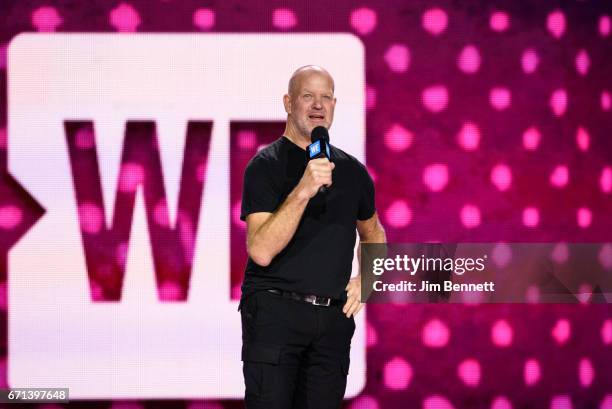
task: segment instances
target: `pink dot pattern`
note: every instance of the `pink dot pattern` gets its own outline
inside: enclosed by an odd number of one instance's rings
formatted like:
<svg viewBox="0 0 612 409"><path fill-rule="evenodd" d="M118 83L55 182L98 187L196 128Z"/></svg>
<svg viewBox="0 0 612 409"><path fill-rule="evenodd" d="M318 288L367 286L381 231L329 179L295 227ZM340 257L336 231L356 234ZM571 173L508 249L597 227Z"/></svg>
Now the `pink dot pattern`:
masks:
<svg viewBox="0 0 612 409"><path fill-rule="evenodd" d="M612 167L607 166L602 169L599 182L600 183L601 191L604 193L611 193L612 191Z"/></svg>
<svg viewBox="0 0 612 409"><path fill-rule="evenodd" d="M116 251L115 255L117 263L121 266L125 266L127 261L128 254L128 250L129 248L128 243L125 242L118 245Z"/></svg>
<svg viewBox="0 0 612 409"><path fill-rule="evenodd" d="M423 13L422 20L422 25L424 29L433 35L437 36L441 34L446 30L448 22L448 16L446 12L442 9L438 8L434 8L428 10Z"/></svg>
<svg viewBox="0 0 612 409"><path fill-rule="evenodd" d="M480 210L477 206L470 204L466 204L461 208L460 215L461 221L463 225L467 228L474 228L479 226L481 222L481 214Z"/></svg>
<svg viewBox="0 0 612 409"><path fill-rule="evenodd" d="M182 299L183 295L183 287L178 283L169 281L165 281L167 282L162 283L159 294L160 301L174 301Z"/></svg>
<svg viewBox="0 0 612 409"><path fill-rule="evenodd" d="M349 407L352 409L382 409L379 405L377 400L373 397L366 395L362 395L353 400Z"/></svg>
<svg viewBox="0 0 612 409"><path fill-rule="evenodd" d="M505 320L499 320L492 326L491 337L494 345L501 347L507 347L511 345L513 340L513 330L509 323Z"/></svg>
<svg viewBox="0 0 612 409"><path fill-rule="evenodd" d="M552 12L548 15L547 22L547 27L549 31L554 38L558 39L562 37L565 31L566 25L565 15L561 11L557 10Z"/></svg>
<svg viewBox="0 0 612 409"><path fill-rule="evenodd" d="M202 30L209 30L213 28L215 24L215 20L216 16L214 10L207 8L200 8L195 11L193 15L193 24L197 27Z"/></svg>
<svg viewBox="0 0 612 409"><path fill-rule="evenodd" d="M377 345L378 341L378 335L376 329L372 324L368 323L365 325L367 326L366 333L366 344L368 348L371 348Z"/></svg>
<svg viewBox="0 0 612 409"><path fill-rule="evenodd" d="M23 212L19 207L12 205L6 205L4 206L0 206L0 230L10 230L14 229L18 227L22 221L23 217Z"/></svg>
<svg viewBox="0 0 612 409"><path fill-rule="evenodd" d="M393 124L386 132L384 136L384 141L387 148L393 152L402 152L409 148L413 144L414 136L412 132L399 124Z"/></svg>
<svg viewBox="0 0 612 409"><path fill-rule="evenodd" d="M592 363L588 358L582 358L579 363L579 367L578 369L579 373L579 377L580 383L582 387L587 388L591 386L595 378L595 375Z"/></svg>
<svg viewBox="0 0 612 409"><path fill-rule="evenodd" d="M535 72L539 64L539 60L538 53L533 49L526 49L522 55L521 62L523 71L527 74L531 74Z"/></svg>
<svg viewBox="0 0 612 409"><path fill-rule="evenodd" d="M377 22L377 13L370 8L363 7L353 11L351 14L350 19L351 26L361 35L366 35L372 32L376 28Z"/></svg>
<svg viewBox="0 0 612 409"><path fill-rule="evenodd" d="M96 234L100 232L104 224L102 209L100 209L97 205L90 203L83 203L78 208L81 230L86 233L91 234Z"/></svg>
<svg viewBox="0 0 612 409"><path fill-rule="evenodd" d="M272 18L272 23L275 28L282 30L288 30L293 28L298 24L297 17L292 9L286 8L278 8L273 11Z"/></svg>
<svg viewBox="0 0 612 409"><path fill-rule="evenodd" d="M610 111L612 104L612 97L609 91L605 90L601 92L600 102L602 111Z"/></svg>
<svg viewBox="0 0 612 409"><path fill-rule="evenodd" d="M584 76L587 74L590 67L590 58L586 50L582 49L583 50L580 50L576 57L575 62L577 72L581 75Z"/></svg>
<svg viewBox="0 0 612 409"><path fill-rule="evenodd" d="M602 38L608 37L610 34L612 25L612 21L609 15L602 15L599 20L598 29L598 30Z"/></svg>
<svg viewBox="0 0 612 409"><path fill-rule="evenodd" d="M585 128L581 127L579 127L576 134L576 143L579 149L579 150L584 152L588 151L590 144L590 138L591 140L589 133Z"/></svg>
<svg viewBox="0 0 612 409"><path fill-rule="evenodd" d="M530 359L526 361L524 368L524 381L526 386L532 386L536 384L540 381L541 375L540 363L535 359Z"/></svg>
<svg viewBox="0 0 612 409"><path fill-rule="evenodd" d="M366 109L368 110L372 110L376 105L376 101L377 93L376 88L375 88L371 86L366 86Z"/></svg>
<svg viewBox="0 0 612 409"><path fill-rule="evenodd" d="M600 406L599 405L599 409L612 409L612 394L607 394L603 399Z"/></svg>
<svg viewBox="0 0 612 409"><path fill-rule="evenodd" d="M553 187L560 188L564 188L568 184L569 178L569 170L567 166L563 165L557 165L553 170L550 176L550 183Z"/></svg>
<svg viewBox="0 0 612 409"><path fill-rule="evenodd" d="M385 364L383 375L383 382L388 389L395 390L402 390L407 388L412 378L413 374L410 364L404 359L400 357L395 357Z"/></svg>
<svg viewBox="0 0 612 409"><path fill-rule="evenodd" d="M556 89L552 94L550 100L550 105L553 112L555 116L560 117L564 115L566 111L567 107L568 101L567 93L565 89Z"/></svg>
<svg viewBox="0 0 612 409"><path fill-rule="evenodd" d="M481 370L480 365L478 361L470 358L465 360L461 362L457 369L459 378L463 381L466 386L471 387L475 387L479 385L481 374Z"/></svg>
<svg viewBox="0 0 612 409"><path fill-rule="evenodd" d="M511 93L507 88L503 87L496 87L491 90L490 95L490 103L493 108L499 111L503 111L509 107L511 103Z"/></svg>
<svg viewBox="0 0 612 409"><path fill-rule="evenodd" d="M571 333L571 329L570 322L566 319L559 319L553 328L551 333L553 338L557 343L561 345L565 344L569 340Z"/></svg>
<svg viewBox="0 0 612 409"><path fill-rule="evenodd" d="M573 406L570 397L566 395L559 395L553 397L550 404L550 409L573 409Z"/></svg>
<svg viewBox="0 0 612 409"><path fill-rule="evenodd" d="M242 131L238 133L238 148L245 150L251 150L258 145L256 132L250 131Z"/></svg>
<svg viewBox="0 0 612 409"><path fill-rule="evenodd" d="M500 191L505 191L509 189L512 183L512 175L510 167L504 164L499 164L492 168L490 179L493 185Z"/></svg>
<svg viewBox="0 0 612 409"><path fill-rule="evenodd" d="M576 217L578 226L581 228L586 228L590 227L593 218L592 213L590 209L586 207L582 207L578 209Z"/></svg>
<svg viewBox="0 0 612 409"><path fill-rule="evenodd" d="M155 222L160 226L166 228L170 227L170 223L167 202L162 199L155 206L153 214Z"/></svg>
<svg viewBox="0 0 612 409"><path fill-rule="evenodd" d="M475 123L471 122L465 122L462 126L457 136L457 140L460 147L467 151L473 151L478 149L480 142L481 138L481 134L479 128Z"/></svg>
<svg viewBox="0 0 612 409"><path fill-rule="evenodd" d="M385 212L385 219L387 224L392 227L397 228L402 228L406 226L411 222L412 218L412 212L406 201L402 200L398 200L391 203Z"/></svg>
<svg viewBox="0 0 612 409"><path fill-rule="evenodd" d="M448 167L444 164L431 164L426 167L423 172L423 183L432 191L437 192L443 190L446 186L448 182L449 178Z"/></svg>
<svg viewBox="0 0 612 409"><path fill-rule="evenodd" d="M388 66L391 71L398 73L403 73L407 71L409 67L410 63L410 51L405 45L401 44L394 44L389 47L384 56L384 59Z"/></svg>
<svg viewBox="0 0 612 409"><path fill-rule="evenodd" d="M479 70L481 62L481 57L479 52L477 48L473 45L468 45L464 47L459 55L457 62L458 68L463 72L467 74L474 74Z"/></svg>
<svg viewBox="0 0 612 409"><path fill-rule="evenodd" d="M526 227L530 227L531 228L535 227L539 224L540 220L540 213L538 208L534 207L528 207L524 209L523 214L523 223Z"/></svg>
<svg viewBox="0 0 612 409"><path fill-rule="evenodd" d="M502 396L500 397L495 398L491 405L491 409L513 409L513 407L511 403L508 398Z"/></svg>
<svg viewBox="0 0 612 409"><path fill-rule="evenodd" d="M493 31L500 32L506 31L510 25L510 17L506 12L502 11L497 11L492 13L490 19L490 27Z"/></svg>
<svg viewBox="0 0 612 409"><path fill-rule="evenodd" d="M62 24L63 20L58 11L55 7L49 6L44 6L37 9L32 13L31 20L32 25L40 32L53 32Z"/></svg>
<svg viewBox="0 0 612 409"><path fill-rule="evenodd" d="M601 329L601 338L604 345L612 345L612 320L609 319L605 321L604 322Z"/></svg>
<svg viewBox="0 0 612 409"><path fill-rule="evenodd" d="M426 398L423 403L423 409L454 409L454 407L450 401L446 398L442 396L438 395L433 395Z"/></svg>
<svg viewBox="0 0 612 409"><path fill-rule="evenodd" d="M119 178L119 191L127 193L135 192L139 185L144 184L145 176L145 172L142 166L138 164L134 163L127 163L122 166Z"/></svg>
<svg viewBox="0 0 612 409"><path fill-rule="evenodd" d="M447 88L443 85L433 85L423 90L422 97L422 101L425 108L432 112L437 113L441 112L447 107L449 100L449 94Z"/></svg>
<svg viewBox="0 0 612 409"><path fill-rule="evenodd" d="M540 143L541 138L541 134L537 128L532 126L523 133L523 145L526 150L533 151L537 149Z"/></svg>
<svg viewBox="0 0 612 409"><path fill-rule="evenodd" d="M90 128L84 127L77 131L75 143L79 149L89 149L93 148L95 144L94 135Z"/></svg>
<svg viewBox="0 0 612 409"><path fill-rule="evenodd" d="M450 335L450 331L447 325L438 319L433 319L424 326L422 333L422 341L425 346L432 348L440 348L444 347L449 344Z"/></svg>
<svg viewBox="0 0 612 409"><path fill-rule="evenodd" d="M111 11L109 17L110 25L120 32L126 33L135 32L141 23L140 14L131 4L125 3L120 3L116 8Z"/></svg>

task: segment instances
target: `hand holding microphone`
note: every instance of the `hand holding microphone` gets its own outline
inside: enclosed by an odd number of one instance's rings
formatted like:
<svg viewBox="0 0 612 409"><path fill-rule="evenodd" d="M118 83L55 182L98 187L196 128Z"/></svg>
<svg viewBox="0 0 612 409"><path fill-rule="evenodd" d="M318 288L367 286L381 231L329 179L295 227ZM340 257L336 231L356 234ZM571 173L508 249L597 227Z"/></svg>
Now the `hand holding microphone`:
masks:
<svg viewBox="0 0 612 409"><path fill-rule="evenodd" d="M332 170L334 169L335 165L326 158L320 158L309 161L300 182L309 199L315 196L323 188L331 186L332 182Z"/></svg>
<svg viewBox="0 0 612 409"><path fill-rule="evenodd" d="M311 143L307 148L307 153L309 161L304 173L300 182L305 190L309 198L314 197L318 192L325 193L332 184L332 171L335 167L334 163L330 162L329 134L326 128L322 126L316 126L311 133Z"/></svg>

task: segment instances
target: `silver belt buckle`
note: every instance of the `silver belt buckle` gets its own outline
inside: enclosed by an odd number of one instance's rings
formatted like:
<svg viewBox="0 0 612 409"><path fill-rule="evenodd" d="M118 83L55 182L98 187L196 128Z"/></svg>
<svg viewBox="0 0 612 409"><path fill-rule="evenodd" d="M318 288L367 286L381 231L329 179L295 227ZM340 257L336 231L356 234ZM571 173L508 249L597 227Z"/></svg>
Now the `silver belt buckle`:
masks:
<svg viewBox="0 0 612 409"><path fill-rule="evenodd" d="M326 306L326 307L330 306L331 300L330 298L326 297L318 297L314 296L313 305L322 306ZM318 299L319 298L326 301L324 302L319 302Z"/></svg>

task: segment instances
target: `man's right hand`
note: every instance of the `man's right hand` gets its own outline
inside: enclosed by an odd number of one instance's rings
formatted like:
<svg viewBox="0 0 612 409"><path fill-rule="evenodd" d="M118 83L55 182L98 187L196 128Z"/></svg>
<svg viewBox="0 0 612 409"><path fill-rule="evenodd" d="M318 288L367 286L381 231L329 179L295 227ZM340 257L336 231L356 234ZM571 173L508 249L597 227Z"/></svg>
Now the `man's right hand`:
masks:
<svg viewBox="0 0 612 409"><path fill-rule="evenodd" d="M332 171L335 167L335 164L331 162L326 158L319 158L317 159L310 160L298 185L299 191L308 199L314 197L322 186L326 186L328 187L332 185Z"/></svg>

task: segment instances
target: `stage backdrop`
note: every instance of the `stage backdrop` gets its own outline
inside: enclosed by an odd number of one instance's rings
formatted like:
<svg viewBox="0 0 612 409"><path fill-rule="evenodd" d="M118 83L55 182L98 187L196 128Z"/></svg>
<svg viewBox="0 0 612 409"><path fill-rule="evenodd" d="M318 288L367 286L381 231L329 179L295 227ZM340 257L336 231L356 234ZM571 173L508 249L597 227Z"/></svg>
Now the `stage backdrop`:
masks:
<svg viewBox="0 0 612 409"><path fill-rule="evenodd" d="M97 400L76 403L86 407L170 407L239 408L240 383L236 303L245 260L244 227L238 218L243 168L259 147L279 137L283 129L282 93L293 68L310 62L326 66L335 78L339 112L331 132L332 143L365 161L376 185L377 207L390 241L504 242L604 242L612 240L612 123L612 15L604 1L506 2L311 2L80 1L3 1L0 5L0 301L2 324L0 382L1 386L66 386L47 382L66 379L79 397ZM468 305L371 305L361 316L353 352L348 409L399 408L612 408L612 317L610 306L588 304L590 287L571 305L536 305L537 293L525 294L525 304L484 305L471 298ZM602 245L603 260L611 261L609 247Z"/></svg>

